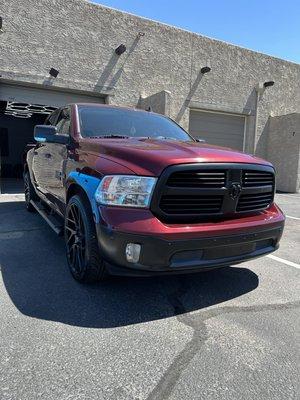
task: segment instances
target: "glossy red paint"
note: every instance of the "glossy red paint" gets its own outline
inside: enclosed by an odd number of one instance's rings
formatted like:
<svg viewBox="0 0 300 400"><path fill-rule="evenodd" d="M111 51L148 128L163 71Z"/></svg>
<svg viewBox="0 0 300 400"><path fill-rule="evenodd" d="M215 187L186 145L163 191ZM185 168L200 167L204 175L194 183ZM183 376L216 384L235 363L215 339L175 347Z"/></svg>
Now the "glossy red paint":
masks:
<svg viewBox="0 0 300 400"><path fill-rule="evenodd" d="M255 232L257 230L266 229L271 229L284 222L285 218L277 205L273 204L266 210L255 215L250 216L211 222L204 222L192 224L167 224L160 221L152 214L150 210L142 209L136 209L120 207L99 207L104 224L112 229L120 232L133 233L137 234L157 236L167 240L191 239L201 237L211 237Z"/></svg>
<svg viewBox="0 0 300 400"><path fill-rule="evenodd" d="M80 148L76 152L78 159L78 166L77 170L88 175L94 176L98 176L100 178L105 175L121 174L125 175L132 174L135 173L127 167L117 162L105 157L92 153L84 151Z"/></svg>
<svg viewBox="0 0 300 400"><path fill-rule="evenodd" d="M168 166L177 164L200 163L241 163L271 165L270 163L251 155L225 148L203 144L196 142L184 142L148 139L80 139L79 143L81 151L99 157L103 157L124 166L137 175L155 176L159 176L164 169Z"/></svg>

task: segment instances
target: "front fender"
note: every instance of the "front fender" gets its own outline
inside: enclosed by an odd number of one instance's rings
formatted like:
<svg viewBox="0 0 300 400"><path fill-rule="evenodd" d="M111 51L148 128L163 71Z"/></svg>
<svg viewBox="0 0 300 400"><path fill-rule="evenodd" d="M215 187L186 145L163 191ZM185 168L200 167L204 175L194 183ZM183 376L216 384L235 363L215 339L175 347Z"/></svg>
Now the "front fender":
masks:
<svg viewBox="0 0 300 400"><path fill-rule="evenodd" d="M95 222L98 223L100 220L100 215L97 203L94 196L97 188L101 180L102 179L85 174L80 172L72 171L69 175L66 182L66 190L74 183L81 187L84 191L90 202Z"/></svg>

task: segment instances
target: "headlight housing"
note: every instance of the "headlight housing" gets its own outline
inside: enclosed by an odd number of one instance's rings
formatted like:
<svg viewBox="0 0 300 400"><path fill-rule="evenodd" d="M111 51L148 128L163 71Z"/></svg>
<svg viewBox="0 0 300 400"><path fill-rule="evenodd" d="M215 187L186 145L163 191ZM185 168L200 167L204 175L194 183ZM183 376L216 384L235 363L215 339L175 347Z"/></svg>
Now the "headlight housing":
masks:
<svg viewBox="0 0 300 400"><path fill-rule="evenodd" d="M101 181L95 193L95 198L98 203L105 205L109 205L129 207L149 208L152 195L157 179L153 177L147 177L131 175L106 175Z"/></svg>

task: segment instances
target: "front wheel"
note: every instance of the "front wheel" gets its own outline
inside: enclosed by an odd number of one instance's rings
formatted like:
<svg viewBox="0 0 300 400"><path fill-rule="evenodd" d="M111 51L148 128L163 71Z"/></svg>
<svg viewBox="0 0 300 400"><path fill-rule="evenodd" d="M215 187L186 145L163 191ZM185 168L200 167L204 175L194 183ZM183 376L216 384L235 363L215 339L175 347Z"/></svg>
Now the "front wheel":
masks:
<svg viewBox="0 0 300 400"><path fill-rule="evenodd" d="M104 259L101 256L99 249L95 226L90 205L88 201L83 196L75 195L69 201L66 209L64 231L65 229L65 240L68 265L73 276L77 280L81 282L91 282L100 281L104 279L106 275Z"/></svg>

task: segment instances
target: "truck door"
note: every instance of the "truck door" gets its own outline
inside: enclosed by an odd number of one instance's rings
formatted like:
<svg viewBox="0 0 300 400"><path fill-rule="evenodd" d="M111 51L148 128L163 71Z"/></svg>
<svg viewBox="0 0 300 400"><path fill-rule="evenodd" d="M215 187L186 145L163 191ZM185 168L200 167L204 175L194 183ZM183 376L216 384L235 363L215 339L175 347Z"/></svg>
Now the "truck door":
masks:
<svg viewBox="0 0 300 400"><path fill-rule="evenodd" d="M41 192L46 195L47 193L47 188L49 179L51 172L49 168L49 153L47 143L38 143L34 149L32 163L32 169L34 181L37 189ZM48 118L44 124L51 125L55 125L60 112L60 110L55 110Z"/></svg>
<svg viewBox="0 0 300 400"><path fill-rule="evenodd" d="M47 150L45 155L47 158L47 198L61 210L63 209L65 193L64 182L65 176L64 176L68 153L68 143L64 144L58 143L46 143L46 148ZM70 136L70 111L69 107L61 109L55 125L57 129L57 134L64 135L68 137Z"/></svg>

